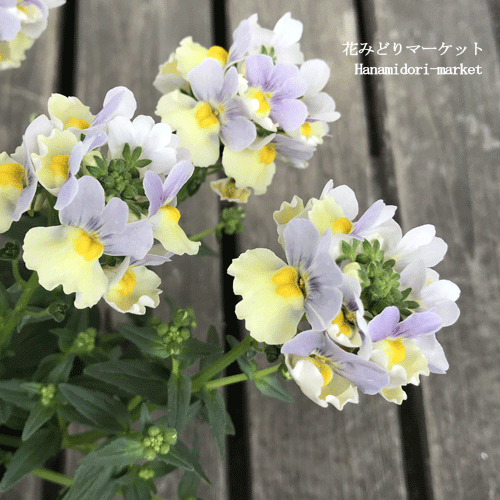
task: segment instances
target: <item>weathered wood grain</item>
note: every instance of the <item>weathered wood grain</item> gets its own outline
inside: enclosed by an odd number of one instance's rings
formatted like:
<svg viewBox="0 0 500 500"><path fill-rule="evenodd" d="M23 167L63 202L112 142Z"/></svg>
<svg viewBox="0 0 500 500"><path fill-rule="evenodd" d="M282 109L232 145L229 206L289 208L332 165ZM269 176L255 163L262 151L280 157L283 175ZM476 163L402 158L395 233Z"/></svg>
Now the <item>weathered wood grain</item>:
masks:
<svg viewBox="0 0 500 500"><path fill-rule="evenodd" d="M57 69L59 53L59 28L61 12L59 9L50 12L47 29L26 54L26 60L22 63L21 67L0 72L0 136L1 140L0 151L5 151L12 154L22 141L22 136L29 123L30 113L47 113L47 100L55 89L59 75ZM34 476L27 476L17 486L2 495L3 500L41 500L41 493L42 481ZM0 246L5 242L0 238Z"/></svg>
<svg viewBox="0 0 500 500"><path fill-rule="evenodd" d="M396 409L378 397L360 397L360 404L347 406L342 412L317 406L304 396L294 383L290 382L287 386L296 401L290 405L265 398L252 389L250 399L250 417L252 454L251 458L253 493L255 499L366 499L394 500L406 498L401 458L401 447ZM273 182L265 195L251 199L248 204L241 250L258 247L270 248L283 257L271 212L278 209L282 201L290 201L295 193L306 201L311 197L318 197L328 179L333 178L335 185L346 184L354 189L360 203L360 210L365 210L378 196L373 187L363 98L360 78L354 76L354 61L344 55L342 43L357 40L356 19L351 2L341 0L329 1L256 1L238 2L234 0L229 2L231 30L244 18L257 11L259 15L259 24L272 29L276 21L288 10L305 24L301 44L306 59L323 58L331 67L331 78L325 90L334 97L342 117L330 126L330 135L318 149L305 172L279 164Z"/></svg>
<svg viewBox="0 0 500 500"><path fill-rule="evenodd" d="M456 282L463 292L460 300L461 316L457 324L441 332L439 336L450 363L447 376L435 375L424 381L424 395L434 493L436 500L494 499L500 496L500 434L500 373L498 369L500 354L498 297L500 293L499 250L500 223L498 218L500 126L498 120L500 110L499 67L497 50L487 3L480 0L421 2L382 0L375 2L376 43L401 43L404 51L396 57L389 48L388 55L375 58L377 66L392 66L397 63L430 68L441 66L480 66L483 74L438 76L432 69L429 75L413 76L394 75L382 77L387 107L386 134L391 144L401 205L400 213L406 230L425 223L435 224L438 233L449 245L448 256L438 269L442 277ZM417 45L439 49L412 52L404 47ZM474 55L475 42L483 50ZM442 43L452 46L443 54Z"/></svg>
<svg viewBox="0 0 500 500"><path fill-rule="evenodd" d="M76 95L95 112L99 110L105 95L109 89L119 85L124 85L133 91L138 103L137 114L149 115L160 121L153 113L161 95L152 85L160 64L166 61L170 53L175 50L182 38L191 34L195 40L209 48L212 34L209 1L181 0L122 1L118 3L104 0L88 0L79 3L78 28ZM189 256L175 257L171 261L158 270L162 280L162 290L181 307L194 306L199 327L193 333L204 340L209 325L214 324L220 331L221 317L220 282L219 262L217 258ZM218 222L218 199L205 185L194 199L188 200L181 205L183 227L188 234L194 234L213 226ZM212 488L202 487L200 495L204 498L223 499L225 488L224 464L219 461L211 436L198 426L197 431L200 436L203 466L213 484ZM180 475L174 474L159 482L158 495L169 498L176 498L177 485ZM163 302L157 312L167 317L167 307ZM215 240L209 239L210 246L216 247ZM189 443L192 438L191 434L185 438ZM114 320L123 321L118 315Z"/></svg>

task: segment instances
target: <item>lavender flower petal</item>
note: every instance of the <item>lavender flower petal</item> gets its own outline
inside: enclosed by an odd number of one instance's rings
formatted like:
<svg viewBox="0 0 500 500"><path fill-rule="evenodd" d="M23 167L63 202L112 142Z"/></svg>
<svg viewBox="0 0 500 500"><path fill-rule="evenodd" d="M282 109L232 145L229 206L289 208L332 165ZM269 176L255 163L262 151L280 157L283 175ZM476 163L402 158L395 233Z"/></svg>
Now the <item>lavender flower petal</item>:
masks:
<svg viewBox="0 0 500 500"><path fill-rule="evenodd" d="M136 259L140 259L144 258L152 246L153 242L153 232L151 227L147 220L143 220L133 223L127 224L124 231L118 234L109 234L102 238L105 253L109 255L117 255L124 256L129 255Z"/></svg>
<svg viewBox="0 0 500 500"><path fill-rule="evenodd" d="M197 100L206 102L210 100L218 97L224 82L224 72L219 62L211 58L207 58L189 72L187 77L192 89L193 93Z"/></svg>
<svg viewBox="0 0 500 500"><path fill-rule="evenodd" d="M163 189L162 182L160 178L157 173L148 170L145 174L143 181L143 185L146 196L148 199L150 204L149 206L148 217L150 217L157 213L163 202Z"/></svg>
<svg viewBox="0 0 500 500"><path fill-rule="evenodd" d="M399 322L400 314L399 309L393 305L385 308L382 312L370 321L368 325L368 333L372 341L375 342L388 338L393 330Z"/></svg>
<svg viewBox="0 0 500 500"><path fill-rule="evenodd" d="M256 127L251 121L241 116L236 116L228 121L221 129L220 133L222 142L232 151L239 152L247 148L253 143L256 137Z"/></svg>

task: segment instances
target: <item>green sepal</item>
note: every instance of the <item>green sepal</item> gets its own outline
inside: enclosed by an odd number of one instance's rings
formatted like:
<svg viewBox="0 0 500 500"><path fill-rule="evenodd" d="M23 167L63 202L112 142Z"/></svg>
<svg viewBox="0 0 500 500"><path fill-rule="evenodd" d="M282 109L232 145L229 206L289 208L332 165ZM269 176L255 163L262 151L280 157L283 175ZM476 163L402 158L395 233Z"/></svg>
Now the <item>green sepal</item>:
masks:
<svg viewBox="0 0 500 500"><path fill-rule="evenodd" d="M52 406L45 406L39 400L31 411L24 427L22 434L22 440L26 441L55 414L56 409Z"/></svg>
<svg viewBox="0 0 500 500"><path fill-rule="evenodd" d="M108 430L112 432L120 432L129 427L130 421L130 417L127 408L119 401L110 397L104 393L69 384L59 384L59 390L69 403L81 414L87 419L92 422L94 427Z"/></svg>
<svg viewBox="0 0 500 500"><path fill-rule="evenodd" d="M18 259L20 254L21 248L20 244L16 241L8 241L0 250L0 260L13 261Z"/></svg>
<svg viewBox="0 0 500 500"><path fill-rule="evenodd" d="M167 386L166 381L168 376L165 370L162 366L143 360L120 360L101 363L96 363L85 368L85 373L90 376L104 381L109 384L115 385L120 388L134 395L139 395L157 404L163 405L167 403Z"/></svg>
<svg viewBox="0 0 500 500"><path fill-rule="evenodd" d="M283 388L276 375L277 374L270 374L262 378L255 378L255 384L260 393L266 396L274 398L288 403L292 403L293 399L291 395Z"/></svg>
<svg viewBox="0 0 500 500"><path fill-rule="evenodd" d="M58 452L60 443L60 437L55 429L38 429L27 441L23 442L14 454L0 483L0 493L5 491L13 486L34 468L40 465Z"/></svg>
<svg viewBox="0 0 500 500"><path fill-rule="evenodd" d="M168 387L167 418L169 427L175 428L179 433L183 431L189 422L187 418L191 397L191 379L188 375L180 373L178 377L172 373L169 379L167 389Z"/></svg>
<svg viewBox="0 0 500 500"><path fill-rule="evenodd" d="M227 412L225 406L224 398L219 390L208 391L204 388L199 393L207 411L208 421L210 429L215 441L219 456L222 460L225 455L225 444Z"/></svg>

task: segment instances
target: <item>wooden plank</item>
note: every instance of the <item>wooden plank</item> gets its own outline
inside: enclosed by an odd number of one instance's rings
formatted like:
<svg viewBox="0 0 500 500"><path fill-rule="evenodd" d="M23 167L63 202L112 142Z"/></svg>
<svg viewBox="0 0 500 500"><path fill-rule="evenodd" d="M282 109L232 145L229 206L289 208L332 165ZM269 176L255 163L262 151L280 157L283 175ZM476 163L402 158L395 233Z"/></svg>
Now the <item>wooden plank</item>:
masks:
<svg viewBox="0 0 500 500"><path fill-rule="evenodd" d="M448 376L432 376L424 382L424 396L434 494L435 500L458 499L494 499L500 496L500 437L498 430L500 423L500 372L498 368L500 345L498 338L498 298L500 291L500 274L498 266L500 225L498 217L499 180L498 151L500 147L499 64L487 1L477 0L424 2L381 0L374 3L377 28L375 42L390 43L388 55L374 58L378 66L408 65L433 68L440 66L480 66L483 74L443 76L431 69L428 75L382 76L387 106L386 131L393 151L398 189L402 204L400 212L406 229L427 223L435 224L438 233L450 246L445 262L437 267L441 276L457 283L463 292L460 299L461 317L457 324L443 331L439 336L450 363ZM393 42L402 44L403 51L398 57L391 51ZM437 49L411 51L405 47L418 45ZM442 43L452 46L443 54ZM483 50L475 55L475 42Z"/></svg>
<svg viewBox="0 0 500 500"><path fill-rule="evenodd" d="M47 29L26 54L26 60L22 63L21 67L0 72L0 136L2 140L0 151L5 151L12 154L22 141L22 135L29 123L30 113L47 113L47 101L57 84L59 76L57 69L59 53L59 28L61 16L61 9L57 9L50 12ZM28 499L37 500L41 498L42 481L34 476L26 476L16 487L2 495L3 500L15 500ZM0 234L0 247L4 242Z"/></svg>
<svg viewBox="0 0 500 500"><path fill-rule="evenodd" d="M166 61L170 53L175 50L182 38L191 35L196 41L209 48L212 35L209 0L170 0L166 2L150 2L122 1L118 4L104 0L87 0L79 3L78 28L78 39L77 84L76 95L95 112L99 110L105 95L109 89L118 85L124 85L133 91L138 103L137 114L151 115L159 122L154 113L160 94L152 85L160 64ZM209 325L214 324L220 332L221 318L221 308L218 259L207 257L175 256L171 262L157 269L162 279L162 289L181 307L194 306L199 327L194 332L200 339L204 339ZM206 185L195 198L185 201L181 207L183 227L188 234L194 234L214 226L218 221L218 199ZM224 464L218 459L212 438L205 428L198 428L202 453L202 463L214 487L200 487L200 497L225 499L225 487ZM169 498L175 497L179 474L172 474L159 483L158 495ZM209 239L207 243L216 248L215 239ZM167 306L162 304L162 314L166 317ZM192 438L191 434L185 438L189 443Z"/></svg>
<svg viewBox="0 0 500 500"><path fill-rule="evenodd" d="M406 498L406 494L401 459L401 446L396 408L379 397L360 397L360 405L347 405L342 413L333 408L323 409L306 398L292 381L286 387L293 393L295 403L291 406L263 397L252 389L250 398L251 456L253 495L255 500L301 498L322 500L329 498L394 500ZM248 204L242 250L258 247L270 248L282 257L282 250L278 243L272 212L278 209L282 201L290 201L295 193L306 202L311 197L318 197L328 179L333 178L336 185L347 184L356 191L362 212L379 196L374 191L368 149L364 105L360 78L354 76L354 61L343 54L342 42L357 40L356 19L351 2L342 0L328 1L277 1L272 3L262 0L242 2L233 0L228 3L232 31L242 19L259 12L260 25L271 29L279 18L288 11L305 24L301 44L306 59L323 58L331 69L331 78L325 90L334 97L342 117L330 126L330 136L319 146L306 172L279 165L273 182L265 195L251 199Z"/></svg>

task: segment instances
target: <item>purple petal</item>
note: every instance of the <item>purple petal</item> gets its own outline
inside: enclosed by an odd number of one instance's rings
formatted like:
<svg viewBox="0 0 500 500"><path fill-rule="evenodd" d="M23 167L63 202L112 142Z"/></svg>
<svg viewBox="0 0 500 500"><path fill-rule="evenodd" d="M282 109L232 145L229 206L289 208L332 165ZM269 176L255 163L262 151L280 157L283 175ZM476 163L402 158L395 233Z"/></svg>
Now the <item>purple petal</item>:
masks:
<svg viewBox="0 0 500 500"><path fill-rule="evenodd" d="M206 102L212 99L220 100L218 98L224 83L224 72L219 62L211 58L207 58L188 73L187 78L191 86L193 93L197 100Z"/></svg>
<svg viewBox="0 0 500 500"><path fill-rule="evenodd" d="M281 99L293 99L301 97L304 95L307 86L305 81L299 76L289 78L282 86L276 95Z"/></svg>
<svg viewBox="0 0 500 500"><path fill-rule="evenodd" d="M148 199L150 204L149 206L148 217L152 217L153 215L157 213L163 202L163 189L162 182L159 176L155 172L151 171L146 171L143 181L143 185L146 196Z"/></svg>
<svg viewBox="0 0 500 500"><path fill-rule="evenodd" d="M327 342L327 337L323 331L315 330L307 330L296 335L295 337L288 341L282 346L281 351L284 354L293 354L302 357L309 357L312 353L317 352L326 357L329 357L325 354L330 352L329 349L331 343Z"/></svg>
<svg viewBox="0 0 500 500"><path fill-rule="evenodd" d="M28 126L25 132L24 139L26 150L30 154L38 151L38 136L41 135L48 137L52 131L53 127L52 123L49 118L45 115L40 115L34 120Z"/></svg>
<svg viewBox="0 0 500 500"><path fill-rule="evenodd" d="M251 87L258 87L264 90L268 90L268 83L274 67L272 58L266 55L259 54L250 56L245 59L245 75Z"/></svg>
<svg viewBox="0 0 500 500"><path fill-rule="evenodd" d="M382 312L370 321L368 325L368 333L373 342L376 342L390 337L393 330L397 325L399 321L400 315L399 309L393 305L385 308Z"/></svg>
<svg viewBox="0 0 500 500"><path fill-rule="evenodd" d="M272 119L276 122L285 130L294 130L300 127L306 119L308 115L307 107L304 103L296 99L286 99L274 104L270 115ZM271 99L271 103L273 103L273 99Z"/></svg>
<svg viewBox="0 0 500 500"><path fill-rule="evenodd" d="M290 265L297 268L300 264L304 268L308 270L313 261L320 239L320 235L317 229L313 223L307 219L292 219L286 226L283 234L285 245L287 260Z"/></svg>
<svg viewBox="0 0 500 500"><path fill-rule="evenodd" d="M17 4L17 0L0 0L0 7L7 8L5 9L15 7Z"/></svg>
<svg viewBox="0 0 500 500"><path fill-rule="evenodd" d="M136 109L137 105L134 95L127 87L116 87L107 92L106 97L105 97L102 110L97 114L92 123L92 127L101 125L109 121L116 116L124 116L128 118L132 117Z"/></svg>
<svg viewBox="0 0 500 500"><path fill-rule="evenodd" d="M251 34L250 23L248 19L241 21L239 25L233 33L233 39L234 41L230 48L229 53L229 57L228 64L232 64L242 58L249 49L251 42Z"/></svg>
<svg viewBox="0 0 500 500"><path fill-rule="evenodd" d="M303 82L299 85L304 88L303 89L300 94L292 96L297 97L303 95L306 89L306 84L305 80L301 77L299 77L299 69L294 65L281 63L274 66L270 75L269 79L269 83L272 87L272 88L277 90L288 84L291 78L292 79L298 78L297 82ZM294 87L293 83L291 87Z"/></svg>
<svg viewBox="0 0 500 500"><path fill-rule="evenodd" d="M84 228L90 224L95 230L99 226L100 217L105 205L105 193L100 183L94 177L87 176L78 179L78 192L70 204L59 211L60 222L64 225Z"/></svg>
<svg viewBox="0 0 500 500"><path fill-rule="evenodd" d="M144 258L150 249L153 243L153 231L147 220L143 220L133 223L127 224L125 229L122 233L109 235L103 239L104 249L104 253L111 255L116 255L125 256L129 255L136 259L140 259Z"/></svg>
<svg viewBox="0 0 500 500"><path fill-rule="evenodd" d="M60 210L64 208L69 205L76 195L78 191L79 186L76 177L70 174L67 181L63 185L58 195L56 203L53 207L57 210Z"/></svg>
<svg viewBox="0 0 500 500"><path fill-rule="evenodd" d="M103 239L110 234L121 233L125 230L129 215L128 204L119 198L113 197L106 205L101 215L101 222L100 235Z"/></svg>
<svg viewBox="0 0 500 500"><path fill-rule="evenodd" d="M256 127L251 121L241 116L237 116L229 120L221 129L221 141L232 151L239 152L247 148L253 143L256 137Z"/></svg>
<svg viewBox="0 0 500 500"><path fill-rule="evenodd" d="M20 30L21 26L19 18L13 13L3 9L2 7L8 8L16 6L16 1L12 2L10 1L4 5L0 4L0 40L5 41L12 41L16 36Z"/></svg>
<svg viewBox="0 0 500 500"><path fill-rule="evenodd" d="M194 171L194 167L190 161L183 161L176 164L169 173L162 187L163 193L162 198L164 203L170 203L176 196L179 191L182 187L192 175Z"/></svg>
<svg viewBox="0 0 500 500"><path fill-rule="evenodd" d="M276 152L299 168L304 168L302 164L313 156L316 147L314 147L280 134L277 134L272 141L276 148Z"/></svg>
<svg viewBox="0 0 500 500"><path fill-rule="evenodd" d="M354 225L352 232L358 234L363 231L370 228L380 215L385 207L385 203L381 200L377 200L368 208Z"/></svg>
<svg viewBox="0 0 500 500"><path fill-rule="evenodd" d="M15 209L12 214L12 220L17 221L19 220L22 214L28 210L34 197L37 186L37 180L29 151L27 148L26 136L23 137L23 142L25 153L24 167L27 175L27 186L21 193L17 200Z"/></svg>
<svg viewBox="0 0 500 500"><path fill-rule="evenodd" d="M225 99L234 97L236 95L238 88L238 75L237 71L235 67L231 67L226 73L220 93L219 100L222 101Z"/></svg>
<svg viewBox="0 0 500 500"><path fill-rule="evenodd" d="M391 337L395 338L399 337L407 339L413 339L419 336L436 332L442 327L442 319L435 312L427 311L428 312L414 313L412 314L394 328Z"/></svg>
<svg viewBox="0 0 500 500"><path fill-rule="evenodd" d="M76 175L80 168L80 166L84 156L94 149L105 144L107 139L105 132L95 130L97 131L91 131L85 138L83 142L78 142L72 149L69 159L69 170L70 174Z"/></svg>

